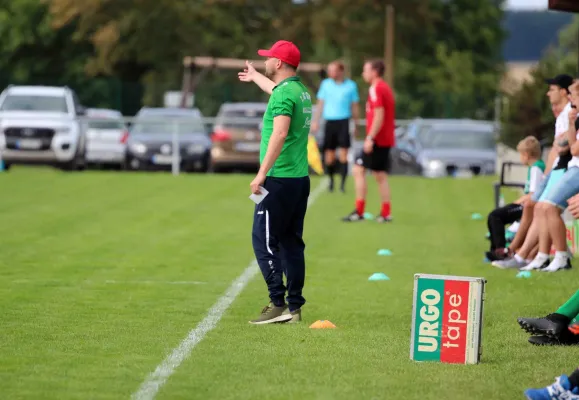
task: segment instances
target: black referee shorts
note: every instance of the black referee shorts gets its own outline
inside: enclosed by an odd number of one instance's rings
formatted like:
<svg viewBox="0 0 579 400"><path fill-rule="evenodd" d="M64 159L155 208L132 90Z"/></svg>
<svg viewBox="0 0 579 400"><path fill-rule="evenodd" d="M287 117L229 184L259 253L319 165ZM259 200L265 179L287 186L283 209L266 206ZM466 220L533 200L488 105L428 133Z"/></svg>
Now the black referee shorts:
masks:
<svg viewBox="0 0 579 400"><path fill-rule="evenodd" d="M372 153L368 154L363 151L363 149L359 152L355 160L356 164L361 166L372 171L381 172L385 172L389 173L391 169L390 153L391 147L382 147L374 144Z"/></svg>
<svg viewBox="0 0 579 400"><path fill-rule="evenodd" d="M349 129L349 119L345 119L341 120L327 120L325 124L324 139L324 150L335 150L338 148L345 148L347 149L351 147L351 141Z"/></svg>

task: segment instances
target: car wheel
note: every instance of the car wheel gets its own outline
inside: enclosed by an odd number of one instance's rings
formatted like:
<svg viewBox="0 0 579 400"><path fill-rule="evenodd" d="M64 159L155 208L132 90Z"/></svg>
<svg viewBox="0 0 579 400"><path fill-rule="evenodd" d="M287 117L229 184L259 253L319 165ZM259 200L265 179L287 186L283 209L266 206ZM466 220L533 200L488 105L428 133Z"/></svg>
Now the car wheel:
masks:
<svg viewBox="0 0 579 400"><path fill-rule="evenodd" d="M180 172L191 173L193 173L197 171L193 163L184 163L180 168Z"/></svg>
<svg viewBox="0 0 579 400"><path fill-rule="evenodd" d="M224 171L224 167L221 166L217 164L217 166L214 162L210 162L209 169L212 173L216 173L216 174L225 172Z"/></svg>
<svg viewBox="0 0 579 400"><path fill-rule="evenodd" d="M129 163L129 157L126 153L124 159L121 163L120 166L120 170L123 171L127 171L131 169Z"/></svg>
<svg viewBox="0 0 579 400"><path fill-rule="evenodd" d="M79 171L84 169L85 165L83 161L81 156L77 154L74 157L71 161L66 162L60 165L61 170L66 172Z"/></svg>
<svg viewBox="0 0 579 400"><path fill-rule="evenodd" d="M199 169L198 168L198 172L205 173L206 173L210 172L211 166L211 159L210 155L206 155L206 156L202 162L202 163Z"/></svg>
<svg viewBox="0 0 579 400"><path fill-rule="evenodd" d="M137 171L141 169L141 164L139 160L130 156L126 156L125 166L125 170L132 171Z"/></svg>

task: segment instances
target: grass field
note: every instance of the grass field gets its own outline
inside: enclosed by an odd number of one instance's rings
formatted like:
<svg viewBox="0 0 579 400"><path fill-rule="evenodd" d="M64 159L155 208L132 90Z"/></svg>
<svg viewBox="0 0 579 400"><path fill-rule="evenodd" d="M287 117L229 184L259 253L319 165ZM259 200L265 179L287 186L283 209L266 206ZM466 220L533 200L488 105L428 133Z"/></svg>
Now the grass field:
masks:
<svg viewBox="0 0 579 400"><path fill-rule="evenodd" d="M527 335L517 327L516 317L548 314L577 289L577 271L534 275L529 279L515 279L516 271L502 271L482 263L486 229L484 221L471 221L471 212L487 213L492 205L491 179L439 180L398 177L392 179L394 224L384 226L369 222L344 226L338 219L352 209L352 195L323 193L309 209L306 224L307 262L306 303L302 325L251 326L246 322L257 315L268 300L261 274L256 275L229 307L223 317L160 388L157 399L517 399L528 386L545 386L555 376L577 367L579 352L576 348L537 348L527 344ZM252 175L192 175L173 177L168 174L62 173L50 170L16 168L0 177L0 399L128 399L199 322L253 259L250 238L252 211L248 190ZM482 364L472 366L410 362L409 347L413 275L420 272L485 277L488 281L485 309ZM308 325L318 319L329 319L339 327L334 330L310 330ZM367 282L373 272L386 272L391 281ZM379 205L372 187L369 211L376 212ZM391 248L392 257L377 257L379 248ZM312 189L322 181L314 179Z"/></svg>

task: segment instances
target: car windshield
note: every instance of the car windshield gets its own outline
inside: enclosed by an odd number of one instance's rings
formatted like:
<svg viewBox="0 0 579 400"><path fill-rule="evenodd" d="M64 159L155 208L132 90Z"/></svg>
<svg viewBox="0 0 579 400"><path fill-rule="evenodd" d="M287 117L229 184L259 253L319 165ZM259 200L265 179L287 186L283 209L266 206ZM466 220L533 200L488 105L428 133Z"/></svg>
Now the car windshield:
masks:
<svg viewBox="0 0 579 400"><path fill-rule="evenodd" d="M493 133L488 131L479 131L473 130L452 128L443 130L422 130L419 134L419 140L425 148L434 149L481 149L488 150L495 149L496 145L494 138Z"/></svg>
<svg viewBox="0 0 579 400"><path fill-rule="evenodd" d="M123 122L119 120L111 119L99 119L97 120L93 120L89 121L88 125L90 129L103 130L117 130L125 128Z"/></svg>
<svg viewBox="0 0 579 400"><path fill-rule="evenodd" d="M264 109L238 109L234 110L226 110L221 113L216 124L219 125L234 128L258 128L262 121L265 111Z"/></svg>
<svg viewBox="0 0 579 400"><path fill-rule="evenodd" d="M68 109L65 97L61 96L48 96L26 95L8 95L5 99L0 109L3 111L39 111L50 112L67 113Z"/></svg>
<svg viewBox="0 0 579 400"><path fill-rule="evenodd" d="M138 119L135 123L133 130L134 133L153 134L172 134L176 128L178 133L205 133L205 127L201 118L165 116L160 115L158 116L152 116L144 116Z"/></svg>

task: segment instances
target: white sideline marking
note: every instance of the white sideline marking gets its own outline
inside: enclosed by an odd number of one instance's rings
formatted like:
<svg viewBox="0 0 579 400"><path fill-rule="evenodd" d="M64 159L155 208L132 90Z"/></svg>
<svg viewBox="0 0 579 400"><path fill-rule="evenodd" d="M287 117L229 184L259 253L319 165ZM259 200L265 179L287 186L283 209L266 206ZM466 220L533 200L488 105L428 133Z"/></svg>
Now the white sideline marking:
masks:
<svg viewBox="0 0 579 400"><path fill-rule="evenodd" d="M206 282L196 281L165 281L143 280L134 280L122 281L112 280L108 280L104 283L111 284L148 284L152 285L156 284L179 285L197 285L206 284Z"/></svg>
<svg viewBox="0 0 579 400"><path fill-rule="evenodd" d="M123 281L113 280L99 281L85 280L80 282L82 284L86 284L90 285L95 284L137 284L160 285L197 285L206 284L206 282L196 281L166 281L144 280L129 280ZM46 280L26 279L21 279L12 281L13 284L54 284L69 285L73 283L73 282L65 280L51 279Z"/></svg>
<svg viewBox="0 0 579 400"><path fill-rule="evenodd" d="M234 280L230 286L226 291L209 310L206 316L195 328L191 330L183 341L174 349L170 355L165 358L147 378L140 387L138 391L131 396L136 400L153 400L159 390L185 359L187 359L196 345L202 340L208 332L215 328L217 324L238 295L257 273L259 269L257 265L257 261L253 260L240 276ZM327 183L327 179L324 178L312 193L311 191L308 201L308 207L312 205L317 199L326 189Z"/></svg>

